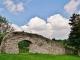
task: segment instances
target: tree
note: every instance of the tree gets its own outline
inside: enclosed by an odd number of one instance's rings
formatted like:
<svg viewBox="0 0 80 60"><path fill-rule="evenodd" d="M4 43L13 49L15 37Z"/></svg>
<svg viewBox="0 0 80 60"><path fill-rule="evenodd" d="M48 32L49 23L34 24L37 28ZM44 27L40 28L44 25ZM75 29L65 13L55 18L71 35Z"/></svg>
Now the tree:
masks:
<svg viewBox="0 0 80 60"><path fill-rule="evenodd" d="M53 38L52 37L52 41L55 41L57 39Z"/></svg>
<svg viewBox="0 0 80 60"><path fill-rule="evenodd" d="M69 41L68 42L69 46L71 46L78 50L80 49L80 15L78 14L73 14L69 21L70 21L69 25L71 26L71 30L69 36Z"/></svg>
<svg viewBox="0 0 80 60"><path fill-rule="evenodd" d="M6 33L12 31L13 29L9 24L9 23L6 19L4 16L3 18L0 14L0 44L2 40Z"/></svg>

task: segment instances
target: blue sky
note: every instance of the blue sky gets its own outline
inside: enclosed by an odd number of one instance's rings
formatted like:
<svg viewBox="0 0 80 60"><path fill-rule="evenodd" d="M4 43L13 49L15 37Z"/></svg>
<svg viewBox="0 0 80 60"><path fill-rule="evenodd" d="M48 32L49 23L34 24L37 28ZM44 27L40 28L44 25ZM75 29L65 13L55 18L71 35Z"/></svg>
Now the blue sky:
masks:
<svg viewBox="0 0 80 60"><path fill-rule="evenodd" d="M0 8L4 8L4 10L0 12L0 16L1 15L7 18L7 20L11 23L12 23L16 24L20 26L25 24L32 18L36 16L37 16L45 20L49 17L55 14L60 14L67 18L69 18L70 15L66 13L65 9L64 8L65 4L66 4L71 0L62 0L64 1L58 0L29 0L31 1L27 0L11 0L15 3L13 4L19 4L17 3L22 2L24 5L24 12L21 12L17 15L9 11L4 4L1 3L0 6ZM26 2L29 1L28 3Z"/></svg>
<svg viewBox="0 0 80 60"><path fill-rule="evenodd" d="M11 23L12 23L12 25L15 29L16 30L22 31L22 30L30 32L29 31L30 29L33 33L37 33L42 35L46 37L52 38L63 39L68 38L68 35L70 31L70 26L68 25L70 17L73 13L80 13L80 0L0 0L0 15L4 17L6 17L7 20Z"/></svg>

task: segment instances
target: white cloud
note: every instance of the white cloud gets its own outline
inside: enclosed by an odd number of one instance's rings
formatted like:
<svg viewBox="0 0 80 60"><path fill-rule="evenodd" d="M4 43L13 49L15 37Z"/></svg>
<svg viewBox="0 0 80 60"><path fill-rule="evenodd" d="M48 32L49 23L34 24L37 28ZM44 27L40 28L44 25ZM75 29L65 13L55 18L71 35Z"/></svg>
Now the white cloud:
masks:
<svg viewBox="0 0 80 60"><path fill-rule="evenodd" d="M51 31L52 29L51 36L49 37L53 38L52 37L60 39L59 38L61 39L66 38L68 38L68 35L70 31L70 27L68 23L69 23L69 20L63 17L59 14L56 14L56 15L49 17L47 20L51 26Z"/></svg>
<svg viewBox="0 0 80 60"><path fill-rule="evenodd" d="M34 17L36 18L32 18L28 23L29 24L27 24L31 33L36 33L42 35L46 37L50 36L49 35L47 31L47 26L46 22L42 19L38 17Z"/></svg>
<svg viewBox="0 0 80 60"><path fill-rule="evenodd" d="M80 14L80 11L78 11L78 14Z"/></svg>
<svg viewBox="0 0 80 60"><path fill-rule="evenodd" d="M40 31L38 30L42 31L40 30L45 30L46 28L46 23L43 19L36 17L34 18L32 18L29 22L28 24L30 29L36 30Z"/></svg>
<svg viewBox="0 0 80 60"><path fill-rule="evenodd" d="M24 26L19 27L22 29L22 31L26 32L30 32L29 26L24 25Z"/></svg>
<svg viewBox="0 0 80 60"><path fill-rule="evenodd" d="M71 14L75 12L77 12L78 9L77 8L80 4L80 0L70 0L70 2L64 6L64 8L67 12Z"/></svg>
<svg viewBox="0 0 80 60"><path fill-rule="evenodd" d="M35 17L31 19L30 20L27 25L22 26L20 27L14 24L12 25L15 29L15 31L23 31L27 32L36 33L44 36L50 38L63 39L69 38L68 37L68 35L70 31L70 27L68 23L69 23L69 20L63 17L59 14L57 14L52 16L48 18L47 19L47 23L42 19L38 17Z"/></svg>
<svg viewBox="0 0 80 60"><path fill-rule="evenodd" d="M11 24L11 27L15 28L14 29L14 31L22 31L21 27L20 27L15 24Z"/></svg>
<svg viewBox="0 0 80 60"><path fill-rule="evenodd" d="M15 14L17 14L24 11L24 6L22 2L20 2L16 4L11 0L4 0L4 3L6 7L7 7L9 11Z"/></svg>
<svg viewBox="0 0 80 60"><path fill-rule="evenodd" d="M53 30L57 30L60 29L58 30L65 28L67 29L69 27L68 23L69 23L68 19L64 18L59 14L52 16L47 19L47 20L50 24Z"/></svg>
<svg viewBox="0 0 80 60"><path fill-rule="evenodd" d="M3 8L0 8L0 12L4 10Z"/></svg>

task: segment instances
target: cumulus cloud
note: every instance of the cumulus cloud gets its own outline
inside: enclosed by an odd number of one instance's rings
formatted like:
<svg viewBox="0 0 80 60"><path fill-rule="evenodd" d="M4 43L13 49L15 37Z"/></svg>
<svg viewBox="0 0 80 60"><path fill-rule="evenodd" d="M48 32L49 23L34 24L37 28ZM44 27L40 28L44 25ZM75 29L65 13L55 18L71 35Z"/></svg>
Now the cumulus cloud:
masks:
<svg viewBox="0 0 80 60"><path fill-rule="evenodd" d="M27 24L31 33L36 33L42 35L46 37L50 36L49 35L47 32L47 26L46 22L42 19L38 17L34 17L36 18L32 18L28 23L29 24Z"/></svg>
<svg viewBox="0 0 80 60"><path fill-rule="evenodd" d="M64 6L64 8L67 12L71 14L75 12L77 12L78 9L77 8L80 4L80 0L70 0L70 2Z"/></svg>
<svg viewBox="0 0 80 60"><path fill-rule="evenodd" d="M0 12L4 10L3 8L0 8Z"/></svg>
<svg viewBox="0 0 80 60"><path fill-rule="evenodd" d="M20 2L16 4L11 0L4 0L4 4L8 9L9 11L15 14L17 14L24 11L24 6L22 2Z"/></svg>
<svg viewBox="0 0 80 60"><path fill-rule="evenodd" d="M52 16L47 19L47 20L49 23L51 27L52 33L51 31L51 36L49 37L53 38L52 37L56 38L60 38L60 39L64 38L68 38L68 35L70 31L70 27L68 23L69 23L69 20L63 17L59 14Z"/></svg>
<svg viewBox="0 0 80 60"><path fill-rule="evenodd" d="M60 29L59 30L64 28L68 28L69 27L68 23L69 23L68 19L64 18L59 14L52 16L47 19L50 24L52 28L52 29L56 30Z"/></svg>
<svg viewBox="0 0 80 60"><path fill-rule="evenodd" d="M46 23L43 19L36 17L34 18L33 18L29 21L27 25L29 25L29 28L35 30L39 30L37 31L41 30L39 31L44 30L46 29Z"/></svg>
<svg viewBox="0 0 80 60"><path fill-rule="evenodd" d="M69 20L63 17L59 14L58 14L51 16L47 18L47 23L42 19L38 17L35 17L31 19L30 20L27 24L27 25L22 26L20 27L14 24L11 25L15 28L15 31L25 31L26 32L39 34L49 38L63 39L69 38L68 37L68 35L70 31L70 27L68 23L69 23Z"/></svg>

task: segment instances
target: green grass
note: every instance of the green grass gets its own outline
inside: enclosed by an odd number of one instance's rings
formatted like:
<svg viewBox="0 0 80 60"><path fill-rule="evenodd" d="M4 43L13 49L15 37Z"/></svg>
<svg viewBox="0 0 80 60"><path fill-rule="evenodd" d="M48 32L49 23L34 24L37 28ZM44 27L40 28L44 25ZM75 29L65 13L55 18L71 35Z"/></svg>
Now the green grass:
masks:
<svg viewBox="0 0 80 60"><path fill-rule="evenodd" d="M0 54L0 60L80 60L80 56L79 58L77 55L58 55L46 54L38 54L26 53L21 54L23 53L19 54Z"/></svg>

